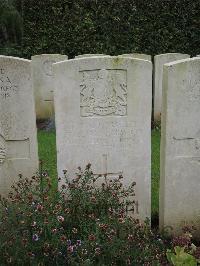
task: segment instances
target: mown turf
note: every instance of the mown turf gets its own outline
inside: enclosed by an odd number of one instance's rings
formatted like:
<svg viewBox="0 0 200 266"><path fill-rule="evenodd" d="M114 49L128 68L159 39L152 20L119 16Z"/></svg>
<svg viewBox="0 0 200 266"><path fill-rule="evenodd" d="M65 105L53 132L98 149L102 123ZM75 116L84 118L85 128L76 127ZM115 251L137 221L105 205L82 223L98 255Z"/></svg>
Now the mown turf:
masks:
<svg viewBox="0 0 200 266"><path fill-rule="evenodd" d="M54 186L58 185L57 184L57 181L56 176L57 178L56 159L56 139L55 132L48 132L40 130L38 132L39 154L40 159L43 161L44 165L44 169L47 169L50 176L52 177ZM160 149L160 130L153 130L152 133L152 188L152 216L157 216L158 212L159 192L159 181L160 161L160 157L159 153Z"/></svg>
<svg viewBox="0 0 200 266"><path fill-rule="evenodd" d="M160 130L156 130L156 129L152 131L152 142L151 140L152 148L152 155L151 160L152 164L151 173L152 178L151 182L152 202L152 216L157 216L159 212L159 186L160 168Z"/></svg>
<svg viewBox="0 0 200 266"><path fill-rule="evenodd" d="M56 188L57 184L57 175L56 162L57 164L56 155L56 135L54 131L47 132L42 130L38 130L38 137L39 155L39 159L42 160L43 170L47 170L47 171L52 179L53 180L53 184Z"/></svg>

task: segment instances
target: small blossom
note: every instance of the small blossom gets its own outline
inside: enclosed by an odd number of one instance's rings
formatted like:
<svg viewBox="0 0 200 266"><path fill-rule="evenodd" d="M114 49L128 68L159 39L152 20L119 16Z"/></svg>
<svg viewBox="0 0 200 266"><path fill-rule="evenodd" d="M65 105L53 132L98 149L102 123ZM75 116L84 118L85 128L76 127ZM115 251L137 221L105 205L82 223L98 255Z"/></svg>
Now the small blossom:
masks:
<svg viewBox="0 0 200 266"><path fill-rule="evenodd" d="M100 255L101 251L102 250L98 247L96 248L95 249L95 255Z"/></svg>
<svg viewBox="0 0 200 266"><path fill-rule="evenodd" d="M86 249L82 249L82 253L83 255L87 255L87 253L88 253Z"/></svg>
<svg viewBox="0 0 200 266"><path fill-rule="evenodd" d="M55 228L53 228L52 231L52 233L57 233L58 230Z"/></svg>
<svg viewBox="0 0 200 266"><path fill-rule="evenodd" d="M71 240L67 240L67 245L71 246L69 245L71 245Z"/></svg>
<svg viewBox="0 0 200 266"><path fill-rule="evenodd" d="M67 208L63 211L68 214L70 213L70 209L68 208Z"/></svg>
<svg viewBox="0 0 200 266"><path fill-rule="evenodd" d="M128 241L132 241L134 239L133 235L129 234L128 237Z"/></svg>
<svg viewBox="0 0 200 266"><path fill-rule="evenodd" d="M80 246L81 246L81 240L77 240L77 245Z"/></svg>
<svg viewBox="0 0 200 266"><path fill-rule="evenodd" d="M118 219L119 223L125 223L125 220L122 218L120 218Z"/></svg>
<svg viewBox="0 0 200 266"><path fill-rule="evenodd" d="M34 256L36 255L32 252L28 252L27 255L32 258L36 257Z"/></svg>
<svg viewBox="0 0 200 266"><path fill-rule="evenodd" d="M31 226L34 227L36 226L36 222L34 220L33 223L32 222Z"/></svg>
<svg viewBox="0 0 200 266"><path fill-rule="evenodd" d="M90 199L92 203L96 203L97 201L95 197L93 195Z"/></svg>
<svg viewBox="0 0 200 266"><path fill-rule="evenodd" d="M95 235L94 234L90 234L88 238L90 241L95 241L96 239Z"/></svg>
<svg viewBox="0 0 200 266"><path fill-rule="evenodd" d="M62 242L63 240L63 242L67 240L65 239L67 239L65 235L62 235L60 238Z"/></svg>
<svg viewBox="0 0 200 266"><path fill-rule="evenodd" d="M93 214L89 214L88 217L89 218L93 220L95 220L95 214L91 213Z"/></svg>
<svg viewBox="0 0 200 266"><path fill-rule="evenodd" d="M59 222L64 222L64 217L62 216L58 216L57 219Z"/></svg>
<svg viewBox="0 0 200 266"><path fill-rule="evenodd" d="M45 208L40 204L38 204L36 208L38 211L41 211Z"/></svg>
<svg viewBox="0 0 200 266"><path fill-rule="evenodd" d="M73 228L72 231L74 234L77 234L78 231L77 228Z"/></svg>
<svg viewBox="0 0 200 266"><path fill-rule="evenodd" d="M68 247L67 250L71 253L73 253L74 249L74 245L73 247L72 245Z"/></svg>
<svg viewBox="0 0 200 266"><path fill-rule="evenodd" d="M35 233L32 237L33 242L34 241L38 241L39 240L39 236L36 234Z"/></svg>

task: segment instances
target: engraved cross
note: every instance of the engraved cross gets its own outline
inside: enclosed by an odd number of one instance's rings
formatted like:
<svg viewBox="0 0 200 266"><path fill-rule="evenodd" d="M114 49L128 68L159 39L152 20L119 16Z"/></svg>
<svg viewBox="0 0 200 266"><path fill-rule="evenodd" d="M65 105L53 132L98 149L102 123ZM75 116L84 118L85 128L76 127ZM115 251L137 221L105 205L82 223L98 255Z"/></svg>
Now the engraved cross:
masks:
<svg viewBox="0 0 200 266"><path fill-rule="evenodd" d="M123 174L123 171L115 172L109 172L108 169L108 155L106 154L101 155L103 156L103 172L101 173L94 173L95 176L105 176L111 178L113 178L119 176Z"/></svg>

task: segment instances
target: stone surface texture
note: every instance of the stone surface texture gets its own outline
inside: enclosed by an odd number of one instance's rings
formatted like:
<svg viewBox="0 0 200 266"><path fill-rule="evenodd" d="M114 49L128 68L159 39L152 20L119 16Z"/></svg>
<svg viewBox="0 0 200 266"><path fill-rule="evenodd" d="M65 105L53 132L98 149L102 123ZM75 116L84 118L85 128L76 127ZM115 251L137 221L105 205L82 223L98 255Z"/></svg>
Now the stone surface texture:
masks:
<svg viewBox="0 0 200 266"><path fill-rule="evenodd" d="M58 175L63 179L63 170L67 168L69 177L74 177L79 165L83 168L90 162L95 175L102 174L107 174L108 179L116 178L122 173L125 185L129 185L136 180L136 203L133 212L135 216L143 219L150 217L151 209L151 198L150 194L151 188L151 106L152 66L151 62L143 60L130 58L108 57L94 58L76 59L54 64L55 82L55 100L57 139L57 159Z"/></svg>
<svg viewBox="0 0 200 266"><path fill-rule="evenodd" d="M162 91L163 71L163 65L177 60L185 59L190 57L191 56L187 54L175 53L168 53L164 54L156 55L154 58L154 78L153 83L154 105L154 121L158 122L161 120L162 102Z"/></svg>
<svg viewBox="0 0 200 266"><path fill-rule="evenodd" d="M36 123L34 99L31 77L31 62L28 60L17 58L2 56L0 56L0 194L5 195L9 191L13 181L18 180L18 175L21 174L26 177L30 177L36 173L38 169L38 161L37 140Z"/></svg>
<svg viewBox="0 0 200 266"><path fill-rule="evenodd" d="M75 59L78 59L87 57L91 57L102 56L107 56L103 54L81 54L83 55L79 55L75 56Z"/></svg>
<svg viewBox="0 0 200 266"><path fill-rule="evenodd" d="M135 53L131 53L129 54L123 54L118 56L123 57L131 57L140 59L147 60L151 61L151 55L143 54Z"/></svg>
<svg viewBox="0 0 200 266"><path fill-rule="evenodd" d="M163 96L163 106L161 126L161 169L160 192L160 205L159 209L160 215L160 228L162 229L166 226L172 226L175 232L179 233L182 226L186 224L190 225L195 224L200 233L200 58L194 58L182 60L164 65Z"/></svg>
<svg viewBox="0 0 200 266"><path fill-rule="evenodd" d="M54 84L52 68L52 64L61 61L67 60L69 58L65 55L57 54L42 54L40 55L36 55L31 57L32 61L31 63L32 67L33 85L35 98L36 114L37 119L48 119L54 116L54 103L53 98Z"/></svg>

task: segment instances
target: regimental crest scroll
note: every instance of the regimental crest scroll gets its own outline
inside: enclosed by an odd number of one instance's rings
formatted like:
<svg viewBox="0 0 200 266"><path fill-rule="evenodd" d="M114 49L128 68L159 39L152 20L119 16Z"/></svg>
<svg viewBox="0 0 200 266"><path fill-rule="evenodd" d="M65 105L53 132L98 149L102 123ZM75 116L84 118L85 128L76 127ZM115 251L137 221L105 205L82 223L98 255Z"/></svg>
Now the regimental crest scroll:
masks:
<svg viewBox="0 0 200 266"><path fill-rule="evenodd" d="M126 70L119 70L103 69L99 69L101 70L80 71L80 77L81 81L80 86L80 108L81 116L85 117L90 116L109 116L107 115L123 116L127 115L127 74Z"/></svg>

